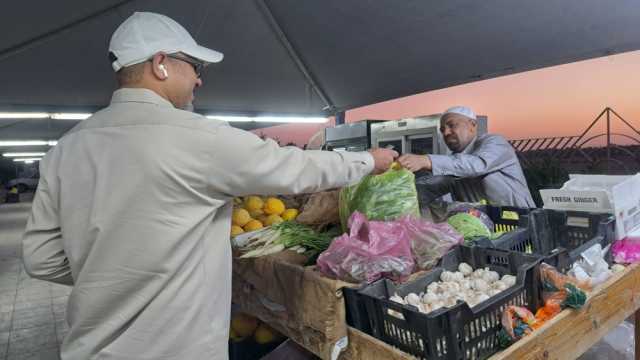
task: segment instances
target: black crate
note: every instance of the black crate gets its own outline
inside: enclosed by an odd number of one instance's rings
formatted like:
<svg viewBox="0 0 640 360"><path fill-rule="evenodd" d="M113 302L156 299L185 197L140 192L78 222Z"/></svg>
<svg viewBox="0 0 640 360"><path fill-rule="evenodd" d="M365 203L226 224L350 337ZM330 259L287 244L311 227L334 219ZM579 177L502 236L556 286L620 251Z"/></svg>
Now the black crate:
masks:
<svg viewBox="0 0 640 360"><path fill-rule="evenodd" d="M373 336L421 359L446 359L451 360L484 359L498 351L498 334L501 328L501 316L505 308L510 305L524 306L533 311L539 306L537 265L540 261L537 257L503 250L478 247L458 246L443 257L441 265L423 276L407 284L397 285L386 279L380 280L366 287L360 292L363 296L370 318ZM438 281L443 270L456 271L460 262L466 262L474 268L488 267L501 275L514 273L518 279L516 285L471 308L466 303L459 301L457 305L451 308L442 308L428 314L421 313L412 306L404 305L388 300L395 292L402 297L412 292L421 293L431 282Z"/></svg>
<svg viewBox="0 0 640 360"><path fill-rule="evenodd" d="M499 237L493 240L482 237L474 240L472 244L486 247L497 247L491 243L502 241L502 242L508 242L514 237L521 238L524 234L528 234L531 230L531 213L539 210L534 209L505 206L499 206L485 205L477 208L489 216L494 225L493 229L489 229L495 233L503 233ZM521 244L522 248L530 247L530 244Z"/></svg>
<svg viewBox="0 0 640 360"><path fill-rule="evenodd" d="M479 208L482 211L487 214L494 224L494 229L490 229L494 232L508 233L520 229L527 229L529 226L529 215L532 209L507 206L497 206L487 205Z"/></svg>
<svg viewBox="0 0 640 360"><path fill-rule="evenodd" d="M503 249L534 254L546 258L545 261L555 266L562 271L568 270L575 261L580 258L580 254L595 244L600 243L603 248L612 243L615 233L615 220L613 215L574 211L562 211L543 209L533 211L528 215L529 225L528 231L514 232L501 237L488 243L484 241L477 244L481 246L488 246Z"/></svg>
<svg viewBox="0 0 640 360"><path fill-rule="evenodd" d="M346 314L346 321L348 325L361 331L367 334L371 334L372 333L370 325L369 316L361 294L359 292L363 287L352 288L348 287L343 287L342 290L345 302Z"/></svg>

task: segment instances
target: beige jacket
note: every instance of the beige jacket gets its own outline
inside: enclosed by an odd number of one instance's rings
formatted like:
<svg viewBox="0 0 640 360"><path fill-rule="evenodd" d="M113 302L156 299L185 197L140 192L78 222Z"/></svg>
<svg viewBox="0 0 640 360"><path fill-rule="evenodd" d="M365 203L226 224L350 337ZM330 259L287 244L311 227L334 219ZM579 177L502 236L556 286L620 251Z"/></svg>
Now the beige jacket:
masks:
<svg viewBox="0 0 640 360"><path fill-rule="evenodd" d="M224 122L179 110L149 89L120 89L114 93L111 105L82 122L63 137L41 162L41 178L23 240L23 256L27 272L36 278L73 285L66 314L70 330L61 347L61 359L137 359L174 360L226 359L231 295L231 253L229 237L233 197L252 194L286 194L310 192L341 186L356 181L373 169L373 158L367 153L348 153L305 151L290 147L282 148L272 141L263 141L253 134L229 126Z"/></svg>

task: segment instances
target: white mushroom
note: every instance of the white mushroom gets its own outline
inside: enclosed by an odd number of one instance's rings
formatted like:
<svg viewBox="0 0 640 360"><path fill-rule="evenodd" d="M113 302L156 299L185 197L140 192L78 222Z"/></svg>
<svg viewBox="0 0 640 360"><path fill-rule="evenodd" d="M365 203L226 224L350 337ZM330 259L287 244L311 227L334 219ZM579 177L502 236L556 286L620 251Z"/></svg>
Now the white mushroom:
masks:
<svg viewBox="0 0 640 360"><path fill-rule="evenodd" d="M421 304L421 300L419 296L418 295L414 293L409 293L405 298L406 303L407 303L410 305L417 307Z"/></svg>
<svg viewBox="0 0 640 360"><path fill-rule="evenodd" d="M455 282L446 282L442 283L442 285L443 289L444 288L446 292L451 293L456 293L460 291L461 289L461 287L459 283Z"/></svg>
<svg viewBox="0 0 640 360"><path fill-rule="evenodd" d="M471 280L467 279L463 279L463 280L459 282L461 290L464 290L471 289L471 284L472 286Z"/></svg>
<svg viewBox="0 0 640 360"><path fill-rule="evenodd" d="M483 275L483 279L489 284L494 282L500 280L500 277L498 273L494 271L485 271Z"/></svg>
<svg viewBox="0 0 640 360"><path fill-rule="evenodd" d="M406 303L404 299L396 294L394 294L394 295L390 297L390 300L397 303L401 304L406 305Z"/></svg>
<svg viewBox="0 0 640 360"><path fill-rule="evenodd" d="M501 281L505 283L507 287L508 288L514 286L516 283L517 279L515 276L507 274L502 277Z"/></svg>
<svg viewBox="0 0 640 360"><path fill-rule="evenodd" d="M427 287L427 292L431 292L437 294L441 293L444 290L440 287L440 283L438 282L431 282Z"/></svg>
<svg viewBox="0 0 640 360"><path fill-rule="evenodd" d="M431 304L438 300L438 296L432 292L427 292L422 298L422 303L425 304Z"/></svg>
<svg viewBox="0 0 640 360"><path fill-rule="evenodd" d="M471 275L471 277L475 279L477 278L481 278L485 272L484 269L476 269Z"/></svg>
<svg viewBox="0 0 640 360"><path fill-rule="evenodd" d="M464 262L461 262L458 267L459 272L461 272L464 276L468 276L473 273L473 268L468 264Z"/></svg>
<svg viewBox="0 0 640 360"><path fill-rule="evenodd" d="M428 304L423 304L425 303L421 304L420 304L418 308L421 313L426 313L424 314L431 312L431 306Z"/></svg>
<svg viewBox="0 0 640 360"><path fill-rule="evenodd" d="M452 307L456 305L457 301L458 300L454 297L448 297L444 302L444 306L447 307Z"/></svg>
<svg viewBox="0 0 640 360"><path fill-rule="evenodd" d="M476 291L483 292L487 290L488 290L488 285L486 281L482 279L478 278L479 279L474 279L472 282L472 288L476 290Z"/></svg>
<svg viewBox="0 0 640 360"><path fill-rule="evenodd" d="M454 273L449 271L443 271L440 276L440 280L444 282L447 282L454 281Z"/></svg>
<svg viewBox="0 0 640 360"><path fill-rule="evenodd" d="M477 303L480 303L490 298L489 297L486 293L481 293L483 294L479 294L476 298Z"/></svg>
<svg viewBox="0 0 640 360"><path fill-rule="evenodd" d="M457 282L462 281L464 278L465 277L463 273L461 272L454 272L453 275L453 280L451 281Z"/></svg>
<svg viewBox="0 0 640 360"><path fill-rule="evenodd" d="M502 292L503 291L496 288L491 288L493 289L489 290L489 296L491 296L491 297L496 295Z"/></svg>
<svg viewBox="0 0 640 360"><path fill-rule="evenodd" d="M501 280L497 280L499 281L496 281L490 285L491 289L496 289L500 291L504 290L508 288L507 284L503 281Z"/></svg>

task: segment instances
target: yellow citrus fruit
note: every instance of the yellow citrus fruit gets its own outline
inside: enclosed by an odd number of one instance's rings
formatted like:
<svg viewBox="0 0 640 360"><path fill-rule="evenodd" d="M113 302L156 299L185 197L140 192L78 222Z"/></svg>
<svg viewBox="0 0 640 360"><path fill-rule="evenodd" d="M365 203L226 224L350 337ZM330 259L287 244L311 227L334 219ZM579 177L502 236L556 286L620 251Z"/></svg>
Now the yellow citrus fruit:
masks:
<svg viewBox="0 0 640 360"><path fill-rule="evenodd" d="M258 325L258 320L254 317L241 313L234 315L231 321L231 328L238 337L244 337L252 335L256 329Z"/></svg>
<svg viewBox="0 0 640 360"><path fill-rule="evenodd" d="M285 210L285 205L280 199L272 197L271 197L267 199L263 209L265 213L269 215L274 215L272 214L278 215L282 214Z"/></svg>
<svg viewBox="0 0 640 360"><path fill-rule="evenodd" d="M244 232L243 228L237 225L232 225L231 230L231 236L234 237L239 234L244 233Z"/></svg>
<svg viewBox="0 0 640 360"><path fill-rule="evenodd" d="M263 201L260 197L256 196L250 196L245 199L245 208L251 212L253 210L261 210L264 205Z"/></svg>
<svg viewBox="0 0 640 360"><path fill-rule="evenodd" d="M249 210L249 214L250 214L252 218L257 219L264 215L264 211L260 208L261 209Z"/></svg>
<svg viewBox="0 0 640 360"><path fill-rule="evenodd" d="M255 341L259 344L265 344L270 343L274 341L279 337L278 333L266 324L262 323L257 328L255 331L254 336Z"/></svg>
<svg viewBox="0 0 640 360"><path fill-rule="evenodd" d="M297 209L286 209L281 215L282 219L286 221L295 220L296 217L298 216L299 212Z"/></svg>
<svg viewBox="0 0 640 360"><path fill-rule="evenodd" d="M269 226L275 224L282 223L284 220L278 215L273 214L268 216L267 216L264 222L265 227L266 226Z"/></svg>
<svg viewBox="0 0 640 360"><path fill-rule="evenodd" d="M263 223L257 220L253 220L253 219L246 223L246 224L243 228L245 232L254 231L263 228Z"/></svg>
<svg viewBox="0 0 640 360"><path fill-rule="evenodd" d="M251 217L248 211L244 209L240 208L233 210L232 219L232 223L241 227L247 224L251 219Z"/></svg>
<svg viewBox="0 0 640 360"><path fill-rule="evenodd" d="M236 197L233 199L234 205L238 205L238 206L243 204L242 198L238 197Z"/></svg>

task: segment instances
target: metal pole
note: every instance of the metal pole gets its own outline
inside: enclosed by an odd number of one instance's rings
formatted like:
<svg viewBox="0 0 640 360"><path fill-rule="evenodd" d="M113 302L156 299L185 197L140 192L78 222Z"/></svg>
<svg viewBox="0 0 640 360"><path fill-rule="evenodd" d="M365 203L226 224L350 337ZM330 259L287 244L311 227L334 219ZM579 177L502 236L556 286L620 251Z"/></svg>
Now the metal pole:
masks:
<svg viewBox="0 0 640 360"><path fill-rule="evenodd" d="M610 148L611 150L611 140L610 119L610 110L608 106L606 110L607 126L607 174L610 174L610 169L611 153Z"/></svg>

